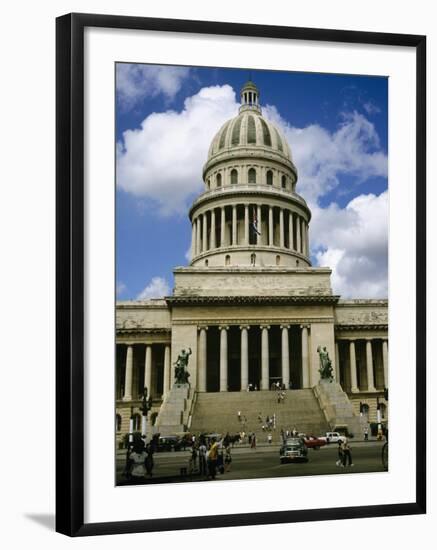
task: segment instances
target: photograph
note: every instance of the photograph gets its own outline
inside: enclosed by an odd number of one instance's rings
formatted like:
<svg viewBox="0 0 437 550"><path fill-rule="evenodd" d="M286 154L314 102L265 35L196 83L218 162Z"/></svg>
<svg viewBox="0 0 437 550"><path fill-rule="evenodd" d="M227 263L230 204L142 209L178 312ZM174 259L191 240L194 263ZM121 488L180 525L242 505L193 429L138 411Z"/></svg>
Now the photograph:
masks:
<svg viewBox="0 0 437 550"><path fill-rule="evenodd" d="M114 465L116 486L221 481L302 476L378 473L383 476L389 472L389 304L388 249L389 215L388 146L389 80L386 76L279 71L242 68L161 65L122 61L114 63L115 79L114 180L115 206Z"/></svg>

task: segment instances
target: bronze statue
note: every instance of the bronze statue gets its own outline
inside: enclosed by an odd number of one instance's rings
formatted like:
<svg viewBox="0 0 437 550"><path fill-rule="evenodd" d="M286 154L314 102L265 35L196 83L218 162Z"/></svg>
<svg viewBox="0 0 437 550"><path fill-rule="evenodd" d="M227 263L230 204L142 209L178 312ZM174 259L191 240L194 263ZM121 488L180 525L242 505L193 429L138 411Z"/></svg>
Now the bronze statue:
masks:
<svg viewBox="0 0 437 550"><path fill-rule="evenodd" d="M175 366L175 384L178 385L185 384L189 384L189 377L190 375L188 371L188 365L189 357L192 353L191 347L187 351L183 348L174 364Z"/></svg>
<svg viewBox="0 0 437 550"><path fill-rule="evenodd" d="M317 351L319 355L320 361L320 366L319 371L321 379L328 380L331 382L333 381L333 372L332 363L328 353L326 347L318 346Z"/></svg>

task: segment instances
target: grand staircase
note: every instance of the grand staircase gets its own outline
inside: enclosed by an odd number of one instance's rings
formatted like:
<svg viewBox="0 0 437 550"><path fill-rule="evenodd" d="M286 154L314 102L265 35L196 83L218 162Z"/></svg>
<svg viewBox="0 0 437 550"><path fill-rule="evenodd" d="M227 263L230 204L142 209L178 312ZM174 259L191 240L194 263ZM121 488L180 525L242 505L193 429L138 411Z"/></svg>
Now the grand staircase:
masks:
<svg viewBox="0 0 437 550"><path fill-rule="evenodd" d="M258 414L265 421L266 417L276 415L276 429L273 433L273 441L278 442L281 428L285 430L291 430L295 428L300 432L308 434L321 435L328 431L329 427L317 401L312 389L286 390L284 402L277 404L277 393L273 391L198 393L189 429L193 433L209 433L234 434L242 431L249 432L255 432L260 442L267 438L267 432L262 430L262 425L258 419ZM238 411L242 412L240 421L238 417Z"/></svg>

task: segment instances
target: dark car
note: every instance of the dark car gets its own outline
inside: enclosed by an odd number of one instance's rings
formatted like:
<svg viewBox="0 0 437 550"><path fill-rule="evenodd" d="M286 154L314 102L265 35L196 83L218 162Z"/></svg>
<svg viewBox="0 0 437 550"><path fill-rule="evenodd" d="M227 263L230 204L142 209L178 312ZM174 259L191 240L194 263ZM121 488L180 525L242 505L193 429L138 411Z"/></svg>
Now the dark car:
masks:
<svg viewBox="0 0 437 550"><path fill-rule="evenodd" d="M302 439L300 438L288 438L280 448L280 460L281 464L294 461L299 462L308 462L308 456L307 458L308 451Z"/></svg>
<svg viewBox="0 0 437 550"><path fill-rule="evenodd" d="M184 450L187 445L179 436L162 436L159 437L156 449L157 452L168 452Z"/></svg>

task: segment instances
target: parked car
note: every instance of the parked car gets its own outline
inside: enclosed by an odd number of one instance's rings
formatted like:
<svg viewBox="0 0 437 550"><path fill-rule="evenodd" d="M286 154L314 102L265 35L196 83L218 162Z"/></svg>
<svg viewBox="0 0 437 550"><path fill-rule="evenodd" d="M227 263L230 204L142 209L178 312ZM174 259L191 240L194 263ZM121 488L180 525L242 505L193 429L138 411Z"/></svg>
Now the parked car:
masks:
<svg viewBox="0 0 437 550"><path fill-rule="evenodd" d="M323 436L318 439L325 440L327 444L331 443L338 443L338 441L346 441L347 437L343 435L338 432L335 431L331 432L326 432L326 436Z"/></svg>
<svg viewBox="0 0 437 550"><path fill-rule="evenodd" d="M156 451L159 452L170 452L184 450L188 446L186 442L178 436L174 435L175 436L163 436L159 437L157 446Z"/></svg>
<svg viewBox="0 0 437 550"><path fill-rule="evenodd" d="M308 462L308 458L307 455L308 451L304 443L303 439L299 438L288 438L280 448L280 460L281 464L288 462L297 461L304 462Z"/></svg>
<svg viewBox="0 0 437 550"><path fill-rule="evenodd" d="M320 447L325 446L327 443L326 439L322 438L319 438L312 435L310 435L303 438L305 446L308 448L312 448L316 450L320 449Z"/></svg>

